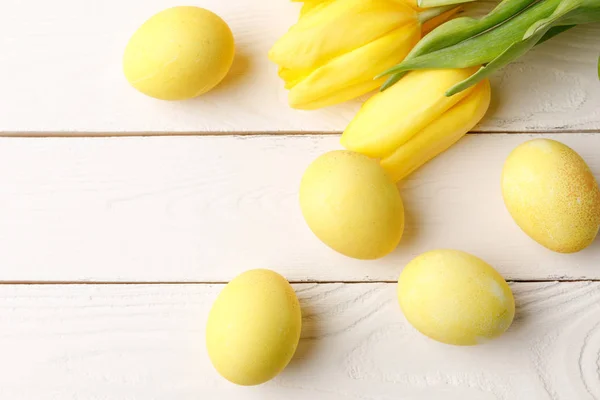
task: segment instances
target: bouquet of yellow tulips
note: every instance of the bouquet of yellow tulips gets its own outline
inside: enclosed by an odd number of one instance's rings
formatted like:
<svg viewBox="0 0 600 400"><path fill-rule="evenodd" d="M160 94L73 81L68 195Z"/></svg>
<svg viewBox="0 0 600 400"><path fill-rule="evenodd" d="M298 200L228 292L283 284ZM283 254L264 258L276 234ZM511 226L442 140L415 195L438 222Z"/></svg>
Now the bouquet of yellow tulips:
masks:
<svg viewBox="0 0 600 400"><path fill-rule="evenodd" d="M310 0L304 4L299 21L270 49L269 58L279 66L279 74L289 92L289 102L292 107L302 109L315 109L341 103L358 97L376 89L385 82L385 78L372 79L402 61L422 37L422 29L429 30L450 16L453 10L447 7L441 7L425 10L418 10L415 2L408 0Z"/></svg>
<svg viewBox="0 0 600 400"><path fill-rule="evenodd" d="M382 91L368 99L342 135L341 143L346 148L377 159L393 180L400 180L454 144L483 118L490 104L491 92L488 76L524 54L535 46L576 25L600 21L600 0L505 0L483 18L460 17L449 21L457 12L456 4L468 2L457 0L305 0L297 23L274 45L269 54L270 59L279 65L279 74L289 92L289 102L292 107L302 109L317 109L354 99L381 87Z"/></svg>

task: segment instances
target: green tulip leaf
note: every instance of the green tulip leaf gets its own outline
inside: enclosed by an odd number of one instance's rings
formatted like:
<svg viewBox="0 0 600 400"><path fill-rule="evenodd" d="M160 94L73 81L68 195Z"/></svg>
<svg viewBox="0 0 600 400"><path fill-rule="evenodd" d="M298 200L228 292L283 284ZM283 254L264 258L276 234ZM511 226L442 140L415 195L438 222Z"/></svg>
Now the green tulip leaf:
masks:
<svg viewBox="0 0 600 400"><path fill-rule="evenodd" d="M449 97L466 89L478 83L492 74L523 55L529 51L544 35L547 31L539 31L535 35L512 45L503 53L485 66L481 68L477 72L467 79L459 83L448 90L445 95Z"/></svg>
<svg viewBox="0 0 600 400"><path fill-rule="evenodd" d="M550 39L566 31L575 27L577 25L567 25L563 26L557 26L553 27L546 32L543 36L536 44L536 46L541 44ZM404 75L409 71L404 71L390 75L389 78L385 81L380 90L383 91L392 86L405 76ZM600 78L600 58L599 60L599 80Z"/></svg>
<svg viewBox="0 0 600 400"><path fill-rule="evenodd" d="M536 21L527 31L524 36L524 39L528 39L529 37L534 36L537 32L542 31L547 31L551 26L564 17L578 8L582 6L582 0L562 0L550 17Z"/></svg>
<svg viewBox="0 0 600 400"><path fill-rule="evenodd" d="M481 19L469 17L462 17L451 20L436 28L422 39L405 58L405 62L418 57L424 55L446 48L453 46L476 36L501 24L539 0L504 0L493 10ZM376 79L380 77L398 72L400 65L390 69L379 75Z"/></svg>
<svg viewBox="0 0 600 400"><path fill-rule="evenodd" d="M479 69L479 71L467 79L451 88L445 95L451 96L464 90L476 84L498 70L522 56L542 40L551 29L553 24L558 22L567 15L581 5L581 0L562 0L562 2L549 17L539 20L528 29L522 40L514 43L505 51L485 66Z"/></svg>
<svg viewBox="0 0 600 400"><path fill-rule="evenodd" d="M552 15L563 0L546 0L537 3L503 24L456 44L431 52L414 57L405 59L402 63L384 72L381 76L418 69L463 68L487 64L499 56L514 43L522 40L525 34L536 21L544 20ZM447 22L442 27L458 20Z"/></svg>
<svg viewBox="0 0 600 400"><path fill-rule="evenodd" d="M491 12L481 20L465 17L452 20L442 25L423 38L403 62L386 71L377 77L390 75L380 90L388 88L402 78L408 71L420 69L455 68L463 68L484 65L474 75L450 89L446 94L450 96L478 83L499 69L522 56L534 47L577 25L600 21L600 0L504 0ZM598 64L598 74L600 80L600 58Z"/></svg>

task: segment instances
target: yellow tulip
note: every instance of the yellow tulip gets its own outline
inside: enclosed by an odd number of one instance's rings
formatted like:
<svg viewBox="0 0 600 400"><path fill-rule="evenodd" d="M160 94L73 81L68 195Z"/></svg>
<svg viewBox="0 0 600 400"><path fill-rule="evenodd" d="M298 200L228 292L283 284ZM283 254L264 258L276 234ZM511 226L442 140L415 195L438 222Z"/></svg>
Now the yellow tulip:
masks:
<svg viewBox="0 0 600 400"><path fill-rule="evenodd" d="M401 62L421 37L421 22L441 13L428 11L421 14L409 6L402 0L310 0L309 7L294 26L276 42L269 53L269 58L280 67L279 74L289 91L289 102L292 107L302 109L315 109L340 103L363 95L381 86L385 78L374 80L375 76Z"/></svg>
<svg viewBox="0 0 600 400"><path fill-rule="evenodd" d="M483 118L489 107L491 96L490 84L488 80L484 80L474 87L473 92L425 128L405 144L401 146L389 156L381 160L381 165L392 179L397 182L401 180L429 161L448 149L459 140Z"/></svg>
<svg viewBox="0 0 600 400"><path fill-rule="evenodd" d="M476 86L448 98L444 94L449 88L467 78L477 70L476 68L445 70L422 70L409 73L404 78L384 92L380 92L367 101L342 135L341 143L346 148L369 156L382 159L380 163L394 181L399 181L455 143L478 123L483 118L490 104L491 92L489 81L485 80Z"/></svg>

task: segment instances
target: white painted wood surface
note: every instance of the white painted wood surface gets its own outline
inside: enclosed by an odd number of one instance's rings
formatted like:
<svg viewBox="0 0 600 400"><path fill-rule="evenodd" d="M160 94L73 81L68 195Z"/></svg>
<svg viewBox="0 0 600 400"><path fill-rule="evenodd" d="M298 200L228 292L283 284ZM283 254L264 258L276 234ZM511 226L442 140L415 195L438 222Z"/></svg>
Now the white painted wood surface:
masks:
<svg viewBox="0 0 600 400"><path fill-rule="evenodd" d="M419 334L405 320L397 304L394 284L304 284L295 286L303 307L304 319L302 339L296 355L286 370L274 380L264 385L247 388L235 386L222 379L212 368L204 346L204 326L210 306L222 285L86 285L0 286L0 398L15 400L96 399L109 400L181 400L204 399L305 400L383 400L400 399L423 400L591 400L600 398L600 378L598 368L600 353L600 282L553 283L513 283L519 317L505 335L486 344L474 347L455 347L437 343Z"/></svg>
<svg viewBox="0 0 600 400"><path fill-rule="evenodd" d="M128 39L141 23L158 11L181 3L175 0L99 1L63 0L43 1L1 0L0 6L0 134L79 134L98 133L127 134L143 132L159 133L186 132L338 132L343 130L359 106L357 102L316 112L298 112L287 107L285 92L277 77L275 66L265 58L269 48L297 17L298 5L285 0L198 0L186 3L206 7L220 14L231 26L237 42L237 59L230 75L222 85L207 95L192 101L167 103L147 98L129 87L121 71L121 57ZM600 25L579 28L543 45L494 77L494 100L492 111L477 129L483 131L600 130L600 85L597 80L596 63L600 48ZM476 3L474 13L481 7L488 9L495 1Z"/></svg>
<svg viewBox="0 0 600 400"><path fill-rule="evenodd" d="M407 226L401 245L392 255L375 262L356 261L334 253L311 234L301 215L296 194L305 168L320 154L339 148L337 136L226 136L119 138L0 138L0 280L7 281L126 281L223 282L250 268L275 267L293 281L395 281L404 265L419 253L437 248L454 248L472 252L493 264L507 279L600 279L600 243L574 255L559 255L542 248L520 231L504 207L499 183L503 162L513 148L532 137L528 135L471 135L413 175L400 189L405 202ZM600 135L588 134L551 135L577 150L600 179Z"/></svg>
<svg viewBox="0 0 600 400"><path fill-rule="evenodd" d="M121 55L129 37L146 18L165 8L183 4L173 0L38 1L4 0L0 2L0 136L75 136L197 133L205 136L82 138L0 138L0 400L182 400L203 399L428 400L600 400L600 243L576 255L559 255L541 248L518 229L503 206L499 181L503 161L513 148L533 135L472 134L400 185L407 212L407 230L398 251L380 261L363 263L340 256L320 243L307 228L298 209L297 190L303 170L316 156L339 147L337 135L284 135L288 133L329 133L342 131L361 103L357 102L315 112L291 111L273 65L265 57L270 46L296 18L298 6L285 0L197 0L189 4L206 7L222 15L232 27L239 49L231 75L212 93L188 102L161 102L143 96L128 86L121 71ZM595 68L600 46L600 26L593 25L573 30L536 49L493 77L494 101L478 132L571 132L550 136L571 146L583 156L600 180L600 133L600 100L600 89ZM396 303L396 280L406 262L422 252L441 247L463 249L484 258L510 280L529 281L511 284L517 300L517 319L507 334L485 345L469 348L446 346L423 337L409 326ZM221 379L211 367L204 346L205 320L222 283L243 271L259 267L276 269L293 282L320 282L295 284L304 312L303 340L291 365L276 380L255 388L239 388ZM477 14L494 5L494 0L477 2L468 12ZM236 133L280 133L266 136L229 136ZM59 283L42 285L18 284L14 281ZM99 282L131 282L122 286Z"/></svg>

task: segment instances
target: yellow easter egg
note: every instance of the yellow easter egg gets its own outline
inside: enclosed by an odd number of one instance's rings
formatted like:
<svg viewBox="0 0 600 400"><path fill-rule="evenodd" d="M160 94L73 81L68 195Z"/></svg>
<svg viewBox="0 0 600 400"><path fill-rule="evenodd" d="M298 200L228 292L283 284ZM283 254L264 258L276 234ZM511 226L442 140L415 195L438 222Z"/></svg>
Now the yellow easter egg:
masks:
<svg viewBox="0 0 600 400"><path fill-rule="evenodd" d="M502 175L502 191L506 207L517 224L523 231L540 244L553 251L563 253L574 253L586 248L594 241L600 227L600 191L597 183L587 164L574 150L559 142L548 139L536 139L521 144L511 153L505 163Z"/></svg>
<svg viewBox="0 0 600 400"><path fill-rule="evenodd" d="M398 189L385 173L378 162L360 154L348 151L332 151L317 158L307 169L302 179L300 187L300 204L303 215L309 227L320 240L333 249L344 255L359 259L375 259L385 256L396 248L402 236L404 225L404 208Z"/></svg>
<svg viewBox="0 0 600 400"><path fill-rule="evenodd" d="M209 356L215 369L226 379L236 384L246 386L262 384L277 376L289 363L295 352L300 338L301 328L301 309L294 290L284 277L270 270L260 269L244 272L228 283L218 296L210 311L206 329L206 344Z"/></svg>
<svg viewBox="0 0 600 400"><path fill-rule="evenodd" d="M455 345L475 345L496 337L506 331L513 321L515 310L515 303L511 289L501 275L483 260L462 251L450 250L436 250L422 254L410 262L401 273L398 284L398 299L402 310L407 319L418 331L431 338L443 343Z"/></svg>
<svg viewBox="0 0 600 400"><path fill-rule="evenodd" d="M205 9L191 6L181 6L164 10L147 20L132 36L126 48L123 60L123 67L126 78L133 87L147 95L162 100L181 100L196 97L212 89L226 76L233 62L235 48L233 35L229 27L219 16Z"/></svg>

